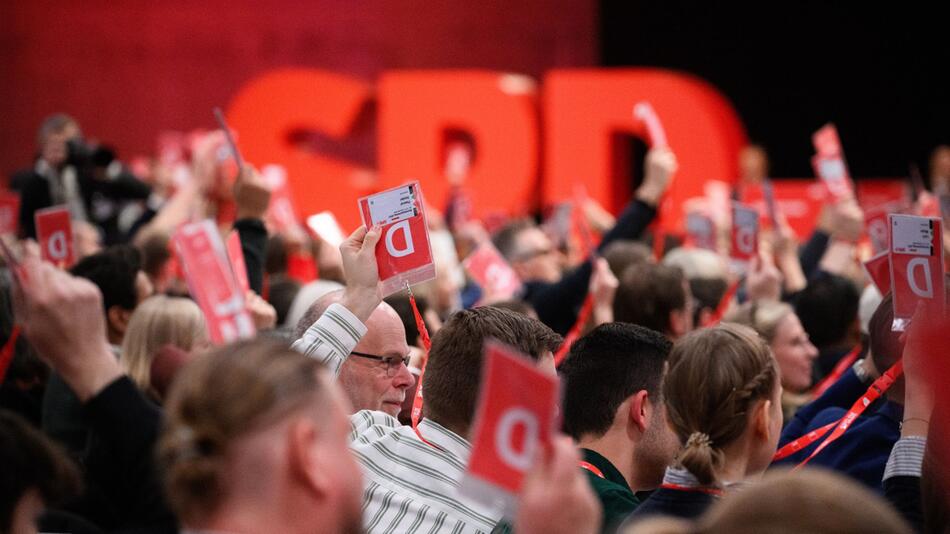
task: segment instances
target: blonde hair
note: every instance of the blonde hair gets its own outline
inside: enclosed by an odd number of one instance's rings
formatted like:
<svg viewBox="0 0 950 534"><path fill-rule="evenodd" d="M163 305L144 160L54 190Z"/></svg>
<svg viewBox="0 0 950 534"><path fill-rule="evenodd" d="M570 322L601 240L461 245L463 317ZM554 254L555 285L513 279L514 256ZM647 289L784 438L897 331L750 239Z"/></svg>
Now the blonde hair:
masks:
<svg viewBox="0 0 950 534"><path fill-rule="evenodd" d="M207 339L208 335L204 316L196 303L187 298L157 295L144 300L136 309L132 315L124 337L120 360L130 378L137 384L140 389L154 396L157 395L151 385L151 366L156 352L163 346L170 344L188 352L198 343Z"/></svg>
<svg viewBox="0 0 950 534"><path fill-rule="evenodd" d="M289 349L286 344L274 340L258 339L224 347L190 362L175 380L166 400L163 429L158 442L157 452L168 501L176 515L185 523L198 523L213 514L226 496L229 460L232 446L243 437L281 422L315 402L326 405L330 402L325 390L326 379L319 377L324 368L319 361Z"/></svg>
<svg viewBox="0 0 950 534"><path fill-rule="evenodd" d="M777 334L779 323L790 314L794 314L794 309L789 305L783 302L773 301L752 301L743 304L732 311L724 318L725 322L741 324L752 328L770 344L774 341Z"/></svg>
<svg viewBox="0 0 950 534"><path fill-rule="evenodd" d="M778 368L768 346L753 330L741 325L724 323L717 326L690 333L675 344L669 358L669 369L663 385L663 396L670 425L684 446L677 459L680 465L694 475L702 485L717 484L717 471L723 467L725 460L723 449L745 433L754 403L761 399L769 399L778 383Z"/></svg>

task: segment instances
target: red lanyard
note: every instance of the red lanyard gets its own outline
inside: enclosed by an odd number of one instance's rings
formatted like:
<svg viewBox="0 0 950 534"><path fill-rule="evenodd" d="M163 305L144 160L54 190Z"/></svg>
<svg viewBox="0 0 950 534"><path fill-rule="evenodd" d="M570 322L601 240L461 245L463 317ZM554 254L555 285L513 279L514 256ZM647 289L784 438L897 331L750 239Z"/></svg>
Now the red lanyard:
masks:
<svg viewBox="0 0 950 534"><path fill-rule="evenodd" d="M606 479L603 473L600 469L586 461L580 461L578 466L592 473L596 476L602 479Z"/></svg>
<svg viewBox="0 0 950 534"><path fill-rule="evenodd" d="M805 435L787 444L776 452L772 462L783 459L806 448L826 435L830 430L835 429L810 455L795 468L798 469L806 464L827 446L836 440L848 430L856 419L875 401L885 392L902 373L902 361L899 360L870 386L868 390L856 401L845 415L839 420L812 431Z"/></svg>
<svg viewBox="0 0 950 534"><path fill-rule="evenodd" d="M5 376L12 361L15 350L15 346L21 331L19 324L14 324L11 330L7 341L0 351L0 385L4 382Z"/></svg>
<svg viewBox="0 0 950 534"><path fill-rule="evenodd" d="M423 379L428 358L428 354L431 347L431 340L411 289L407 281L406 286L415 320L425 352L423 356L418 382L411 412L411 422L412 428L421 441L430 446L439 449L439 447L431 443L423 437L418 429L418 425L421 418L423 403Z"/></svg>
<svg viewBox="0 0 950 534"><path fill-rule="evenodd" d="M554 357L554 362L556 367L560 365L567 356L571 346L580 336L582 330L591 315L593 307L593 298L592 294L588 294L578 314L577 321L565 337L562 343Z"/></svg>
<svg viewBox="0 0 950 534"><path fill-rule="evenodd" d="M660 488L680 491L697 492L719 497L725 493L722 489L714 488L685 486L671 483L662 483Z"/></svg>
<svg viewBox="0 0 950 534"><path fill-rule="evenodd" d="M839 360L831 373L814 386L810 394L813 399L817 399L851 367L857 359L861 352L861 345L859 345Z"/></svg>

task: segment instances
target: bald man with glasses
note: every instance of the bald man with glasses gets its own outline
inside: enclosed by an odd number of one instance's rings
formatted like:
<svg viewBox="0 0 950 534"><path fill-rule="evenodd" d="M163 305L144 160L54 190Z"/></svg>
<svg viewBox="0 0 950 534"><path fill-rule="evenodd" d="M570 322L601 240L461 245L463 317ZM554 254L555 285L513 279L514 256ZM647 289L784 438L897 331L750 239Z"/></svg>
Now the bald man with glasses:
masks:
<svg viewBox="0 0 950 534"><path fill-rule="evenodd" d="M396 417L399 413L408 391L415 384L415 378L408 369L410 349L406 341L405 329L397 312L383 301L376 308L365 323L367 331L340 366L338 380L350 402L353 413L363 410L381 411ZM295 331L295 338L301 338L308 328L315 323L331 304L340 303L343 297L343 289L327 294L315 301L300 320Z"/></svg>

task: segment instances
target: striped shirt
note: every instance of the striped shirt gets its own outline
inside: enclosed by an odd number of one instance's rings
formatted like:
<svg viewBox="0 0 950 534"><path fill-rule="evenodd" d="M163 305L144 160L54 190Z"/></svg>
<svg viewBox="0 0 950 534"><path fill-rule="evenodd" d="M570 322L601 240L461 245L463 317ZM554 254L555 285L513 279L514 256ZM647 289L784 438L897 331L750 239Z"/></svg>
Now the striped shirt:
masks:
<svg viewBox="0 0 950 534"><path fill-rule="evenodd" d="M471 446L468 441L430 419L423 418L417 429L429 443L423 442L411 427L401 425L396 418L380 411L364 410L351 415L351 449L362 467L364 477L363 520L366 533L453 533L489 533L502 517L502 508L492 509L461 496L458 489L466 468ZM332 304L292 347L296 350L321 359L336 376L346 358L366 331L366 327L341 304Z"/></svg>

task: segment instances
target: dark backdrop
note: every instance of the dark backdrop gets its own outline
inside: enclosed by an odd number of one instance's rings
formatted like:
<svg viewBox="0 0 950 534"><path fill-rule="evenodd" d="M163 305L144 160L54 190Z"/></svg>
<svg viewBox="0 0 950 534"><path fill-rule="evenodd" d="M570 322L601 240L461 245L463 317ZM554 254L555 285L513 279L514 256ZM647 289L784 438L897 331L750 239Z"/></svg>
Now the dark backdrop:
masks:
<svg viewBox="0 0 950 534"><path fill-rule="evenodd" d="M812 176L810 134L828 120L837 124L853 176L905 176L912 160L925 170L930 151L938 144L950 142L950 89L945 72L950 70L950 33L946 10L921 3L824 2L813 0L790 2L703 2L684 0L601 0L601 56L605 66L641 65L667 67L696 74L719 88L735 104L753 141L764 144L771 155L773 176Z"/></svg>

